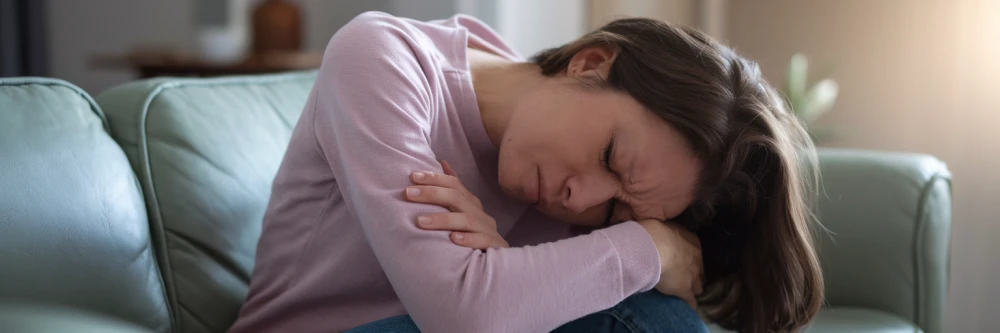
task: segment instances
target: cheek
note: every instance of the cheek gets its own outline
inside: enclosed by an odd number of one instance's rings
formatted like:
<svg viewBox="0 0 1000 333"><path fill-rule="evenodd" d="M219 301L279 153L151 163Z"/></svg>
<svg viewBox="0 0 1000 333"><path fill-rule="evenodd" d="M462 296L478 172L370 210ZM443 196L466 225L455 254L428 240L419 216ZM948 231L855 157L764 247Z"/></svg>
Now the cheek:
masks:
<svg viewBox="0 0 1000 333"><path fill-rule="evenodd" d="M516 181L524 168L525 160L522 158L516 156L513 152L516 148L511 145L502 145L499 153L497 170L498 174L498 182L500 186L505 192L510 193L515 189Z"/></svg>
<svg viewBox="0 0 1000 333"><path fill-rule="evenodd" d="M526 171L534 172L535 165L540 165L551 159L552 154L555 143L549 130L544 125L540 126L538 122L531 119L522 117L513 119L505 132L500 145L499 162L498 170L500 174L501 185L519 180Z"/></svg>
<svg viewBox="0 0 1000 333"><path fill-rule="evenodd" d="M518 193L526 183L526 179L535 178L536 166L545 164L544 155L538 152L538 147L524 140L514 132L511 137L505 136L499 151L497 170L498 174L498 182L501 188L508 194Z"/></svg>

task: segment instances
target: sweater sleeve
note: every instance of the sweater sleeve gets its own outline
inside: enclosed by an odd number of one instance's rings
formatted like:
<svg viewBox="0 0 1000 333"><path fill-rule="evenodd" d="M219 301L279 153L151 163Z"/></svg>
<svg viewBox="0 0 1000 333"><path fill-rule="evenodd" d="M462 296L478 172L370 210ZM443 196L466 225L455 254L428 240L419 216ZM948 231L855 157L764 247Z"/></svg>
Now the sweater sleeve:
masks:
<svg viewBox="0 0 1000 333"><path fill-rule="evenodd" d="M421 230L415 227L415 216L447 211L441 207L404 201L402 193L409 184L409 173L421 170L441 170L428 142L429 118L436 103L422 65L414 55L406 26L387 14L366 13L351 21L334 36L327 48L315 88L312 114L317 138L351 212L361 224L364 234L403 305L421 330L427 332L546 332L574 319L611 307L634 293L651 289L659 279L659 258L652 240L636 222L623 223L586 235L530 247L475 250L452 244L446 232Z"/></svg>

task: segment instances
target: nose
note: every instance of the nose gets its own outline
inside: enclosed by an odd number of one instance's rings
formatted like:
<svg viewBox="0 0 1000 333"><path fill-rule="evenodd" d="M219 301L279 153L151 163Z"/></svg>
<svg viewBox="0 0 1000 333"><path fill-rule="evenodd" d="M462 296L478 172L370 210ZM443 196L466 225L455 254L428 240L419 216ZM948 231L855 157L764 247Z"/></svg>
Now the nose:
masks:
<svg viewBox="0 0 1000 333"><path fill-rule="evenodd" d="M561 197L563 206L573 214L580 214L590 208L604 203L612 199L615 195L617 190L614 181L605 180L594 177L589 178L577 176L574 176L567 179L562 189Z"/></svg>

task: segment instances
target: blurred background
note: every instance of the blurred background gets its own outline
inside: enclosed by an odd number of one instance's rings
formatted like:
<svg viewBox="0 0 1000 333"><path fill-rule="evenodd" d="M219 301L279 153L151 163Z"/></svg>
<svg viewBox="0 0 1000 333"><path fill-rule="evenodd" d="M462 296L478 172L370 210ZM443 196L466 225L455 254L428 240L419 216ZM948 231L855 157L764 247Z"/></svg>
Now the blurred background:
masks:
<svg viewBox="0 0 1000 333"><path fill-rule="evenodd" d="M1000 316L991 315L1000 305L1000 243L993 238L1000 235L1000 171L1000 0L873 0L806 1L788 0L378 0L355 1L341 0L0 0L0 76L48 76L68 80L92 94L139 77L161 75L195 76L269 72L312 68L318 65L318 54L338 28L362 11L376 10L422 20L446 18L456 13L474 15L492 26L525 56L564 43L618 16L648 16L701 29L759 63L769 80L787 93L802 116L808 120L821 146L932 153L946 162L954 174L954 194L951 275L946 327L947 332L986 332L1000 326ZM266 35L279 30L299 39Z"/></svg>

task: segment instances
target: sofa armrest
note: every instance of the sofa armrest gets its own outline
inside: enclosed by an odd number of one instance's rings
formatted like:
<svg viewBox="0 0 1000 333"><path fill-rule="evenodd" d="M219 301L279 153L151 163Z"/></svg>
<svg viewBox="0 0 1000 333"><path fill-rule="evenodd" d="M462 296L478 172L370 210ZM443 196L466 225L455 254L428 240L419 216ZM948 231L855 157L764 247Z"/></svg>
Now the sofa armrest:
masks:
<svg viewBox="0 0 1000 333"><path fill-rule="evenodd" d="M896 314L915 323L928 333L941 333L947 284L951 214L950 174L945 164L934 157L918 154L829 149L820 149L819 156L823 186L816 214L826 230L818 230L819 251L826 279L827 303L833 306L867 307Z"/></svg>
<svg viewBox="0 0 1000 333"><path fill-rule="evenodd" d="M0 303L0 332L47 333L62 333L66 332L83 333L152 333L153 331L123 320L80 310L68 308L34 304L12 303Z"/></svg>

